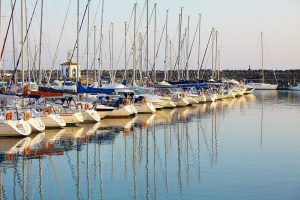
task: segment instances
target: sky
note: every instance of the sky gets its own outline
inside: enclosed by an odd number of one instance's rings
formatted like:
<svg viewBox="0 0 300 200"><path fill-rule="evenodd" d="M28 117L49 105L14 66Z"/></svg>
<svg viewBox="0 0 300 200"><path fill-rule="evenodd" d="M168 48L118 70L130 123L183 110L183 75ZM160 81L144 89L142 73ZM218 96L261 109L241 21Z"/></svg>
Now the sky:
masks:
<svg viewBox="0 0 300 200"><path fill-rule="evenodd" d="M157 18L156 47L160 46L154 51L154 15L151 19L149 26L149 66L153 66L154 60L154 52L157 52L156 69L164 69L165 45L165 32L162 33L165 22L166 10L169 10L168 30L169 44L171 40L171 54L168 46L167 57L168 69L173 68L176 60L178 47L178 28L180 8L183 7L182 34L187 26L187 19L190 15L189 45L192 52L189 61L189 69L197 69L198 47L198 31L192 48L192 41L196 30L199 14L201 14L200 43L200 62L203 56L210 32L213 27L218 31L218 48L220 52L220 69L248 69L249 64L252 69L261 69L261 56L260 35L263 31L264 65L265 69L300 69L300 0L294 0L198 0L160 0L155 1L149 0L149 15L152 11L155 2L157 5ZM115 69L124 68L124 22L130 23L127 36L127 68L132 68L132 56L130 52L133 42L133 21L130 17L133 11L134 4L137 3L137 35L141 34L144 38L146 31L146 14L143 8L145 4L144 0L131 1L127 0L105 0L104 5L103 44L103 59L104 69L109 69L110 63L110 52L112 52L112 65ZM73 48L76 40L77 6L77 0L44 0L43 37L42 41L41 64L45 69L56 69L59 64L66 61L68 52ZM79 37L79 62L82 66L82 69L93 68L94 52L94 25L96 32L96 50L99 43L102 0L90 0L90 20L89 39L87 39L87 22L86 17ZM34 65L38 66L38 58L41 0L39 0L35 14L29 32L28 51L24 53L24 63L25 67ZM21 12L20 5L21 0L17 0L14 22L15 46L16 58L19 54L21 47ZM1 1L2 5L1 11L0 44L2 49L10 15L10 0ZM13 52L12 29L10 29L4 51L4 55L1 63L4 69L13 69ZM26 20L30 19L36 0L25 0L28 13ZM80 0L80 20L81 20L87 0ZM204 61L203 68L211 68L211 54ZM112 29L112 22L113 26L112 51L109 50L109 33ZM143 42L142 49L143 70L145 68L145 42ZM138 50L140 46L139 36L136 40L137 58L140 54ZM95 67L98 68L99 51L95 57L96 63ZM182 67L186 62L186 56L182 56L181 61ZM87 60L87 40L89 44L89 59ZM62 30L66 14L66 21L63 31ZM186 46L182 51L186 55ZM77 61L76 52L73 61ZM54 58L57 50L57 59ZM61 40L58 42L61 34Z"/></svg>

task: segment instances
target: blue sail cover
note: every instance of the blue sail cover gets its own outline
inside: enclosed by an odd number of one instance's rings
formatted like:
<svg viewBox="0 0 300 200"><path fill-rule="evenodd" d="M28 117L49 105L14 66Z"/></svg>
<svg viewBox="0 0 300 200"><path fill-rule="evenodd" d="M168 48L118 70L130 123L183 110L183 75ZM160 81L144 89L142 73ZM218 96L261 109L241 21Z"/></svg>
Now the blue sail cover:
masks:
<svg viewBox="0 0 300 200"><path fill-rule="evenodd" d="M185 89L191 88L195 88L199 89L205 87L209 86L208 85L207 83L190 83L188 84L176 84L177 87Z"/></svg>
<svg viewBox="0 0 300 200"><path fill-rule="evenodd" d="M99 88L89 87L83 86L79 81L77 84L77 93L81 94L85 93L90 94L111 94L116 91L114 89L106 88Z"/></svg>

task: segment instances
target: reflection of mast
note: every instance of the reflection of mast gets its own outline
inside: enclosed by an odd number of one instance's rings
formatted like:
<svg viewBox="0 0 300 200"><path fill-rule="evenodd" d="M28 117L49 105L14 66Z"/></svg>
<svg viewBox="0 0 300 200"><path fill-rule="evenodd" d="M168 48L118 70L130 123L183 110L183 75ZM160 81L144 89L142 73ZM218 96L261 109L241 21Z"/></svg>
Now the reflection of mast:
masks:
<svg viewBox="0 0 300 200"><path fill-rule="evenodd" d="M167 167L168 169L167 165L168 161L167 163L167 155L168 151L167 146L167 136L166 129L166 125L164 125L164 155L165 159L164 157L165 161L165 180L166 194L168 191L168 174Z"/></svg>
<svg viewBox="0 0 300 200"><path fill-rule="evenodd" d="M90 199L90 195L89 197L90 193L89 178L89 141L87 136L86 145L86 171L87 181L86 179L87 183L87 199Z"/></svg>
<svg viewBox="0 0 300 200"><path fill-rule="evenodd" d="M136 151L135 147L136 143L135 131L133 129L133 152L131 153L133 153L132 157L133 155L132 159L133 171L133 176L134 188L134 192L133 196L135 200L137 197L136 193L137 194L136 176L136 165L135 167L136 163Z"/></svg>
<svg viewBox="0 0 300 200"><path fill-rule="evenodd" d="M100 189L100 196L101 198L99 199L104 199L103 183L102 174L102 169L101 154L101 143L98 144L98 148L99 154L98 153L99 157L99 171L100 185L99 183Z"/></svg>
<svg viewBox="0 0 300 200"><path fill-rule="evenodd" d="M147 133L146 138L146 199L148 200L149 198L149 130L147 127L146 131L147 129L146 135Z"/></svg>
<svg viewBox="0 0 300 200"><path fill-rule="evenodd" d="M153 141L154 149L153 147L154 153L153 155L154 159L154 164L153 162L154 168L154 199L157 199L157 183L156 170L157 172L156 167L156 156L157 152L156 147L156 128L154 124L153 129Z"/></svg>
<svg viewBox="0 0 300 200"><path fill-rule="evenodd" d="M114 172L114 142L112 142L111 149L112 147L111 152L111 180L113 180Z"/></svg>
<svg viewBox="0 0 300 200"><path fill-rule="evenodd" d="M189 162L189 139L188 128L187 124L185 124L186 132L186 152L187 156L186 154L187 158L186 157L187 165L187 182L189 185L189 165L190 167Z"/></svg>
<svg viewBox="0 0 300 200"><path fill-rule="evenodd" d="M0 170L0 199L2 200L3 198L3 192L2 179L2 174ZM0 4L1 4L1 3L0 2Z"/></svg>
<svg viewBox="0 0 300 200"><path fill-rule="evenodd" d="M200 184L200 130L199 123L200 125L199 116L198 114L197 119L197 148L198 152L197 150L198 165L198 181Z"/></svg>
<svg viewBox="0 0 300 200"><path fill-rule="evenodd" d="M260 148L262 148L263 138L263 121L264 107L264 96L262 93L262 105L261 120L261 128L260 143Z"/></svg>
<svg viewBox="0 0 300 200"><path fill-rule="evenodd" d="M40 178L39 183L40 181L39 188L40 198L41 200L45 198L43 198L43 194L42 179L42 167L41 158L39 158L39 180Z"/></svg>
<svg viewBox="0 0 300 200"><path fill-rule="evenodd" d="M25 155L23 155L22 162L22 199L25 200L26 199L25 186L25 157L24 159Z"/></svg>
<svg viewBox="0 0 300 200"><path fill-rule="evenodd" d="M177 131L178 129L177 134L177 144L178 160L178 181L180 193L182 192L182 187L181 172L181 153L180 148L181 150L180 145L179 130L180 126L179 125L179 121L177 124L178 126Z"/></svg>
<svg viewBox="0 0 300 200"><path fill-rule="evenodd" d="M125 177L126 181L127 179L127 138L125 135L124 140L125 140L124 151L124 155L125 153L124 158L124 163Z"/></svg>
<svg viewBox="0 0 300 200"><path fill-rule="evenodd" d="M77 147L77 154L76 156L77 160L77 164L76 162L77 166L77 178L76 182L77 180L76 184L77 194L77 198L78 200L81 199L80 194L80 158L79 158L80 156L79 147ZM78 143L77 145L79 145Z"/></svg>

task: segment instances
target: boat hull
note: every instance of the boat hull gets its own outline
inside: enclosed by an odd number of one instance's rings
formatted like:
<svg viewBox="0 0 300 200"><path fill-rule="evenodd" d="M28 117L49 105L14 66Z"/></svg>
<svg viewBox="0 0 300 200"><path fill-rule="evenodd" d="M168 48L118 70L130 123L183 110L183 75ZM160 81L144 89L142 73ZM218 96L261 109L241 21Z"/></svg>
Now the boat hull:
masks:
<svg viewBox="0 0 300 200"><path fill-rule="evenodd" d="M0 136L28 136L32 131L31 125L27 122L23 120L17 120L19 121L13 120L7 120L9 121L4 121L0 123Z"/></svg>
<svg viewBox="0 0 300 200"><path fill-rule="evenodd" d="M60 128L66 126L66 123L62 117L57 114L45 114L47 115L43 115L40 117L42 121L45 125L46 128Z"/></svg>

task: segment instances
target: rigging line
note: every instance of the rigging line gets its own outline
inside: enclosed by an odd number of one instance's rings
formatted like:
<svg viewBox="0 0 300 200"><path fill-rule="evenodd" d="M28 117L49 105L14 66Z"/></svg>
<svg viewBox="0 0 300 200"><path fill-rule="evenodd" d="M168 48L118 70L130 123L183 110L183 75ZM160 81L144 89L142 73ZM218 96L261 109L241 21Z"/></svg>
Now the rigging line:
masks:
<svg viewBox="0 0 300 200"><path fill-rule="evenodd" d="M89 29L88 38L89 40L91 35L91 34L94 28L95 24L96 17L98 13L101 1L99 1L97 5L96 11L94 17L91 28ZM83 62L85 58L85 56L87 49L87 45L86 43L83 56L81 62ZM91 68L89 68L90 70L92 67L94 62L93 60L91 67ZM90 0L91 3L92 0Z"/></svg>
<svg viewBox="0 0 300 200"><path fill-rule="evenodd" d="M146 7L146 2L148 1L145 1L142 11L141 16L140 14L140 18L136 31L136 35L138 32L138 28L139 30L142 21L142 17ZM120 51L120 52L118 56L118 60L117 61L116 66L118 66L121 56L122 53L125 45L125 41L124 40ZM127 28L126 34L128 34L129 31L130 21ZM116 75L116 73L117 69L114 74L114 78ZM131 22L132 14L131 16L130 20ZM133 12L132 13L133 15Z"/></svg>
<svg viewBox="0 0 300 200"><path fill-rule="evenodd" d="M133 51L131 47L131 51L129 52L129 56L126 62L125 69L126 71L127 69L127 67L130 61L131 56ZM118 58L116 66L117 64L118 66L121 56L121 54L123 50L125 43L125 41L124 41L122 46L121 51ZM154 7L153 7L150 17L149 22L151 21L154 11ZM127 30L127 35L129 31L130 22L129 22ZM145 40L146 34L146 32L143 39L143 45ZM123 76L123 80L125 79ZM130 36L129 39L131 39ZM132 41L133 40L129 41L132 42ZM132 13L133 15L133 12ZM131 19L130 20L131 22Z"/></svg>
<svg viewBox="0 0 300 200"><path fill-rule="evenodd" d="M207 57L206 60L204 67L205 69L209 60L209 57ZM213 49L213 47L210 47L208 54L209 55L210 55ZM203 81L204 75L205 75L207 71L204 71L201 78Z"/></svg>
<svg viewBox="0 0 300 200"><path fill-rule="evenodd" d="M73 0L69 0L69 2L66 14L64 20L60 35L56 48L56 49L52 63L51 69L48 79L47 86L49 86L49 84L51 77L54 66L57 60L59 46L61 41L65 26L67 19L68 14L70 9L71 1Z"/></svg>
<svg viewBox="0 0 300 200"><path fill-rule="evenodd" d="M164 24L162 32L158 46L155 56L156 59L158 56L159 51L162 39L165 31L166 25L167 24ZM152 69L150 70L154 70L154 69L156 62L157 61L155 61L152 66Z"/></svg>
<svg viewBox="0 0 300 200"><path fill-rule="evenodd" d="M183 36L183 39L180 44L180 49L182 49L185 39L187 31L187 29L185 29L185 32ZM178 54L176 60L175 64L173 68L173 73L175 70L175 69L177 66L179 60L179 56Z"/></svg>
<svg viewBox="0 0 300 200"><path fill-rule="evenodd" d="M206 47L201 63L200 68L198 68L198 73L197 73L199 77L200 73L201 68L202 70L204 59L205 59L209 44L210 44L210 41L212 37L213 30L211 30L211 31L208 42L206 46ZM203 79L203 76L202 77Z"/></svg>
<svg viewBox="0 0 300 200"><path fill-rule="evenodd" d="M85 17L87 11L88 5L88 3L87 3L84 11L84 15L83 15L79 29L79 34L82 28ZM76 38L75 44L72 51L71 58L70 57L71 61L74 56L75 50L77 46L78 48L78 41ZM79 64L78 62L77 65Z"/></svg>
<svg viewBox="0 0 300 200"><path fill-rule="evenodd" d="M28 36L28 33L30 29L32 23L33 17L35 13L37 5L37 4L39 0L36 0L36 1L33 12L32 13L28 27L26 31L26 33L25 37L23 41L23 43L25 43ZM20 60L22 52L23 51L20 51L16 65L15 67L14 65L14 73L13 71L12 79L10 80L14 80ZM11 85L12 85L12 81L11 81L8 88L10 89Z"/></svg>
<svg viewBox="0 0 300 200"><path fill-rule="evenodd" d="M5 36L1 52L1 55L0 60L2 60L4 51L6 44L7 39L9 31L12 21L15 8L16 0L15 0L13 5L11 13L9 22Z"/></svg>
<svg viewBox="0 0 300 200"><path fill-rule="evenodd" d="M191 54L195 40L197 32L198 32L199 26L199 22L198 25L197 25L195 33L193 39L191 47L189 51L189 52L186 63L185 70L187 70L188 65L188 61L191 55Z"/></svg>

